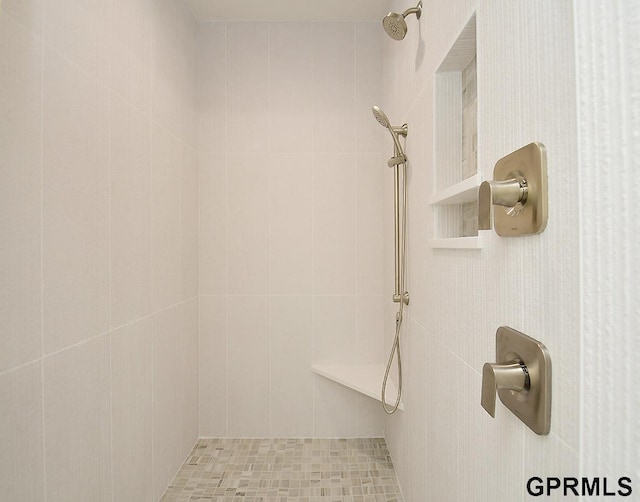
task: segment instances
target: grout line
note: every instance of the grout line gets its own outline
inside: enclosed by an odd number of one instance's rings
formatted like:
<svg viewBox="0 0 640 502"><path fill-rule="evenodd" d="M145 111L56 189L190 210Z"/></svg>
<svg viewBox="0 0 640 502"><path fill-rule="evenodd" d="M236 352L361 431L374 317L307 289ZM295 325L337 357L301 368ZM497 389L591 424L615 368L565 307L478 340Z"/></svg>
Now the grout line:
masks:
<svg viewBox="0 0 640 502"><path fill-rule="evenodd" d="M112 102L113 98L111 93L108 89L107 110L107 147L108 211L108 219L107 223L108 239L108 324L110 329L112 326L113 313L112 290L112 196L111 192L112 180L112 164L111 160L112 142L112 136L111 134L113 125L112 114L113 109ZM113 501L114 485L114 480L113 473L114 469L113 452L113 417L112 356L112 349L111 336L107 333L109 346L109 416L110 466L111 497Z"/></svg>
<svg viewBox="0 0 640 502"><path fill-rule="evenodd" d="M272 130L271 117L271 31L272 23L266 23L267 37L267 136L267 196L268 232L267 255L268 281L268 325L267 325L269 365L269 391L268 395L269 403L268 425L269 437L272 436L273 389L272 360L273 356L272 309L272 303L271 299L273 274L271 265L272 261L272 219L271 202L273 195L272 179L271 146L271 134Z"/></svg>
<svg viewBox="0 0 640 502"><path fill-rule="evenodd" d="M315 343L316 335L316 331L315 272L315 220L314 216L315 210L314 188L316 161L317 157L316 152L315 123L316 115L315 86L312 86L310 95L311 105L311 120L312 124L311 131L311 171L310 175L311 209L310 219L311 229L311 317L311 364L315 363L316 350ZM311 82L315 82L315 65L316 61L315 54L315 32L316 25L312 23L311 32ZM316 378L312 375L312 436L316 436Z"/></svg>
<svg viewBox="0 0 640 502"><path fill-rule="evenodd" d="M45 395L45 363L44 359L45 349L44 296L44 110L45 68L44 19L44 14L45 8L43 7L40 14L41 21L40 46L40 155L39 163L40 165L40 240L40 324L41 346L40 358L41 364L40 372L41 374L41 409L42 444L43 493L43 501L47 501L47 477L46 458Z"/></svg>
<svg viewBox="0 0 640 502"><path fill-rule="evenodd" d="M224 56L225 80L224 84L225 88L224 92L225 98L225 115L224 119L225 127L225 225L225 334L224 332L225 340L225 427L226 435L229 436L229 339L229 239L229 163L228 161L229 155L226 150L228 147L228 124L229 104L228 93L229 89L228 64L228 22L224 22Z"/></svg>

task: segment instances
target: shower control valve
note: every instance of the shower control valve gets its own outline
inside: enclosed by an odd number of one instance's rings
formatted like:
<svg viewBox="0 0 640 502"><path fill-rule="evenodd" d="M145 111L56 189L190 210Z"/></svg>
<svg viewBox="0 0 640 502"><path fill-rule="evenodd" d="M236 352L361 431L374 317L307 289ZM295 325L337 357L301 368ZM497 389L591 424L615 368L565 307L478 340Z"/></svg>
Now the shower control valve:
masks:
<svg viewBox="0 0 640 502"><path fill-rule="evenodd" d="M490 416L495 417L496 393L504 405L537 434L544 435L549 434L551 415L551 362L549 354L545 346L536 340L511 328L503 326L496 331L496 363L485 363L482 372L482 384L481 405Z"/></svg>
<svg viewBox="0 0 640 502"><path fill-rule="evenodd" d="M496 163L493 173L494 181L484 181L480 186L478 192L478 230L490 230L493 226L499 236L516 236L540 233L545 229L547 221L547 194L546 149L541 143L532 143L504 157Z"/></svg>

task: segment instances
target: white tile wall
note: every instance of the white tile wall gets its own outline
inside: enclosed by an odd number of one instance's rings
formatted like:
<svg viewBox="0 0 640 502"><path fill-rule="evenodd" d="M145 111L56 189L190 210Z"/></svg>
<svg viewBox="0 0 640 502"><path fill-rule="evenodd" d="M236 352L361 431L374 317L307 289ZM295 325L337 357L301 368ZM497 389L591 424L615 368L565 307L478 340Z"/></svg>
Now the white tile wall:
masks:
<svg viewBox="0 0 640 502"><path fill-rule="evenodd" d="M566 185L559 179L576 172L574 74L571 5L548 2L536 6L503 2L461 2L433 2L418 23L412 18L407 37L401 44L386 39L383 45L385 68L385 105L389 102L389 115L408 122L409 191L408 284L411 300L402 337L404 353L405 412L388 418L385 433L406 500L519 500L524 494L526 478L532 471L578 474L576 449L579 385L575 376L580 342L576 314L579 306L578 273L579 251L574 219L578 216L577 207L564 207L568 200L559 193ZM546 143L549 155L550 221L543 235L504 240L487 231L482 251L432 250L426 243L432 235L433 212L426 202L434 189L434 135L439 125L434 122L433 75L474 11L477 17L478 79L478 168L487 179L497 158L534 140ZM540 439L499 403L494 420L479 406L482 364L495 358L495 332L499 325L509 325L541 340L550 349L554 367L554 395L551 436ZM384 223L385 267L393 261L392 225ZM385 291L392 287L393 274L385 271ZM539 464L547 454L553 467L546 469ZM394 319L390 310L385 323L388 330ZM390 10L402 9L399 1L391 1ZM526 270L527 287L521 283L521 270Z"/></svg>
<svg viewBox="0 0 640 502"><path fill-rule="evenodd" d="M180 378L181 308L178 304L157 314L153 318L153 363L152 416L154 417L152 458L153 472L153 491L154 499L158 500L181 465L182 459L181 426L182 382Z"/></svg>
<svg viewBox="0 0 640 502"><path fill-rule="evenodd" d="M199 434L203 437L227 437L228 407L228 367L227 360L228 347L227 324L227 296L206 296L202 295L200 299L199 312L199 419L200 427Z"/></svg>
<svg viewBox="0 0 640 502"><path fill-rule="evenodd" d="M271 152L313 152L313 105L314 66L313 51L313 23L274 23L269 25L269 102L269 142Z"/></svg>
<svg viewBox="0 0 640 502"><path fill-rule="evenodd" d="M228 249L227 245L228 237L227 231L228 219L227 194L227 156L222 154L200 154L198 167L199 235L199 294L204 295L215 295L227 293Z"/></svg>
<svg viewBox="0 0 640 502"><path fill-rule="evenodd" d="M265 294L269 292L269 211L268 207L269 193L269 174L266 154L229 154L228 159L228 225L227 229L228 241L228 293L233 294Z"/></svg>
<svg viewBox="0 0 640 502"><path fill-rule="evenodd" d="M111 405L112 427L112 458L117 460L113 463L113 500L132 501L148 501L153 499L153 475L151 459L153 443L152 431L153 423L152 415L153 355L153 318L147 317L112 332L111 337Z"/></svg>
<svg viewBox="0 0 640 502"><path fill-rule="evenodd" d="M0 153L0 215L0 231L3 240L2 253L0 264L0 281L3 285L0 291L0 338L3 342L0 352L0 372L7 370L36 359L41 356L41 266L40 262L41 232L40 182L41 174L41 93L42 69L40 64L42 47L40 39L7 15L1 15L0 20ZM2 9L19 8L21 4L16 2L8 5L3 4Z"/></svg>
<svg viewBox="0 0 640 502"><path fill-rule="evenodd" d="M229 296L227 309L228 329L228 433L230 437L244 437L248 436L265 437L269 435L270 427L270 388L271 390L269 347L269 297L261 296Z"/></svg>
<svg viewBox="0 0 640 502"><path fill-rule="evenodd" d="M268 151L269 124L268 115L268 25L264 23L229 23L227 27L227 60L231 63L226 66L227 86L227 130L228 152L233 153L264 153Z"/></svg>
<svg viewBox="0 0 640 502"><path fill-rule="evenodd" d="M313 129L314 151L324 153L353 152L355 143L355 25L350 23L313 23ZM377 78L371 74L370 79Z"/></svg>
<svg viewBox="0 0 640 502"><path fill-rule="evenodd" d="M182 285L181 262L181 183L184 169L183 158L183 151L186 147L172 134L160 126L154 125L152 129L153 189L153 260L154 310L161 310L180 302Z"/></svg>
<svg viewBox="0 0 640 502"><path fill-rule="evenodd" d="M56 354L44 360L44 421L46 481L46 499L53 501L84 500L111 501L112 493L111 435L112 431L110 411L110 362L109 335L102 335Z"/></svg>
<svg viewBox="0 0 640 502"><path fill-rule="evenodd" d="M47 47L44 56L43 111L43 172L42 176L43 246L43 300L45 352L50 353L109 330L109 163L108 91L99 81L56 50Z"/></svg>
<svg viewBox="0 0 640 502"><path fill-rule="evenodd" d="M140 318L152 312L153 304L152 232L153 210L153 186L151 144L151 126L148 117L132 108L116 94L112 92L110 100L110 226L111 282L110 286L111 302L111 326L116 327Z"/></svg>
<svg viewBox="0 0 640 502"><path fill-rule="evenodd" d="M76 3L65 0L3 1L0 10L0 176L2 252L0 318L0 439L0 500L157 500L198 436L198 164L195 148L195 117L196 23L183 1L152 2L148 0ZM164 406L170 412L153 414L151 389L173 385L179 402ZM166 437L176 438L174 452L157 433L155 440L151 430L166 431ZM168 371L152 373L154 342L155 357ZM164 403L158 394L156 408Z"/></svg>
<svg viewBox="0 0 640 502"><path fill-rule="evenodd" d="M203 435L285 436L383 434L383 417L375 402L328 382L315 384L310 369L312 362L383 362L382 332L382 194L385 170L380 141L383 132L371 115L370 107L382 99L379 52L383 38L377 23L231 22L199 24L199 153L201 341L200 374L200 430ZM328 410L343 403L347 407L334 418ZM365 111L356 112L356 104L367 103Z"/></svg>
<svg viewBox="0 0 640 502"><path fill-rule="evenodd" d="M271 386L271 437L313 437L313 376L309 369L313 356L313 299L309 296L272 296L270 300L270 326L271 342L270 346Z"/></svg>
<svg viewBox="0 0 640 502"><path fill-rule="evenodd" d="M315 154L313 161L313 275L314 293L326 295L355 295L356 279L354 272L356 261L356 176L355 154L334 153L332 154Z"/></svg>
<svg viewBox="0 0 640 502"><path fill-rule="evenodd" d="M0 492L5 500L43 501L45 490L44 479L45 475L44 464L42 377L42 362L37 361L0 376L0 440L3 446L0 458Z"/></svg>
<svg viewBox="0 0 640 502"><path fill-rule="evenodd" d="M308 154L273 154L269 156L270 222L269 244L270 290L271 294L298 295L307 295L312 293L312 268L313 258L312 239L313 235L312 214L312 155Z"/></svg>

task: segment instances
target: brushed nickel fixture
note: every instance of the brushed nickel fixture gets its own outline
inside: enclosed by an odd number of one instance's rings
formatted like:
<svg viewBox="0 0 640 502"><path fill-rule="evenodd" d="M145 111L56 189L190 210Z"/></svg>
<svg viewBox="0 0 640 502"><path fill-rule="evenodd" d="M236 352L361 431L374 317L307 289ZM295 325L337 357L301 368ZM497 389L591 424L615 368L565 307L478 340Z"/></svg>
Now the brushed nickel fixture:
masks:
<svg viewBox="0 0 640 502"><path fill-rule="evenodd" d="M495 418L496 392L504 405L537 434L544 435L549 434L551 414L551 360L547 349L542 343L514 329L502 326L498 329L496 335L496 363L484 363L483 370L481 405L491 416Z"/></svg>
<svg viewBox="0 0 640 502"><path fill-rule="evenodd" d="M394 169L394 216L395 288L392 301L400 304L396 316L396 324L395 337L382 384L382 405L386 413L391 414L397 410L401 399L402 387L402 369L399 339L403 318L404 306L409 304L409 294L405 289L406 233L407 195L406 170L407 159L398 136L406 137L408 132L407 123L400 126L392 126L387 116L378 106L374 105L372 109L373 114L377 121L390 132L394 143L394 153L387 163L388 166ZM393 359L396 352L398 363L398 391L395 404L392 408L387 407L385 398L387 382Z"/></svg>
<svg viewBox="0 0 640 502"><path fill-rule="evenodd" d="M493 173L494 181L485 181L480 186L478 194L478 230L490 230L494 221L496 233L501 236L519 236L540 233L545 229L547 221L547 183L546 150L543 144L534 142L502 158L496 163ZM502 207L494 209L493 205Z"/></svg>
<svg viewBox="0 0 640 502"><path fill-rule="evenodd" d="M416 14L417 19L420 19L422 8L422 1L420 0L416 7L410 8L400 14L394 12L390 12L384 17L382 22L385 32L393 39L399 41L404 39L408 30L408 29L405 19L406 16L412 14Z"/></svg>

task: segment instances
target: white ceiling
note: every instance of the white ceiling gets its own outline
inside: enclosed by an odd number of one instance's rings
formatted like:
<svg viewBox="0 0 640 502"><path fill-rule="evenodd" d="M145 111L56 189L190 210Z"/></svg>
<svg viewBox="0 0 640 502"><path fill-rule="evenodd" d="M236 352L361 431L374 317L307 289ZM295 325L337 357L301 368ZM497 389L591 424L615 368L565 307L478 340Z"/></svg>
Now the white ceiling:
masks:
<svg viewBox="0 0 640 502"><path fill-rule="evenodd" d="M186 0L198 20L206 21L221 20L253 20L270 21L274 20L289 21L334 21L338 20L351 21L364 21L381 20L387 13L388 0Z"/></svg>

